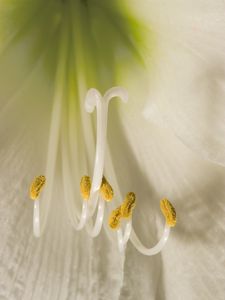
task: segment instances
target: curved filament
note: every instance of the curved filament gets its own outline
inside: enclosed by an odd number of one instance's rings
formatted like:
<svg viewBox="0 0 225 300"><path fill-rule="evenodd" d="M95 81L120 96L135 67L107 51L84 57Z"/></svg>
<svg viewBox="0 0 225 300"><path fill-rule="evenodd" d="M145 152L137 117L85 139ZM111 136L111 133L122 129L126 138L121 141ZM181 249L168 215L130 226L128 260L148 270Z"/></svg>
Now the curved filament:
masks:
<svg viewBox="0 0 225 300"><path fill-rule="evenodd" d="M170 227L165 224L164 231L162 236L158 243L153 247L151 248L146 248L141 242L137 236L134 230L131 231L131 234L130 239L135 248L140 252L145 255L150 256L154 255L158 253L162 250L166 243L169 237L170 231Z"/></svg>
<svg viewBox="0 0 225 300"><path fill-rule="evenodd" d="M104 199L101 198L99 201L98 206L98 210L96 220L94 225L92 227L90 223L87 223L86 228L87 232L91 237L95 237L98 236L101 230L103 222L104 216L105 203Z"/></svg>
<svg viewBox="0 0 225 300"><path fill-rule="evenodd" d="M98 90L91 88L87 93L85 101L85 108L87 112L92 113L96 106L97 116L97 135L96 148L94 168L92 180L92 185L90 195L90 200L89 215L92 217L96 209L98 197L94 194L99 191L101 184L103 176L106 143L107 133L108 108L109 103L112 98L117 97L121 98L122 101L125 102L127 101L128 97L127 91L121 87L113 87L105 93L106 94L102 97Z"/></svg>
<svg viewBox="0 0 225 300"><path fill-rule="evenodd" d="M120 227L117 231L118 247L120 252L124 252L126 248L126 245L130 237L130 236L132 229L132 224L131 220L127 222L124 233L124 235L121 228Z"/></svg>
<svg viewBox="0 0 225 300"><path fill-rule="evenodd" d="M35 237L40 237L40 210L39 203L40 199L39 201L38 199L34 201L33 214L33 233Z"/></svg>

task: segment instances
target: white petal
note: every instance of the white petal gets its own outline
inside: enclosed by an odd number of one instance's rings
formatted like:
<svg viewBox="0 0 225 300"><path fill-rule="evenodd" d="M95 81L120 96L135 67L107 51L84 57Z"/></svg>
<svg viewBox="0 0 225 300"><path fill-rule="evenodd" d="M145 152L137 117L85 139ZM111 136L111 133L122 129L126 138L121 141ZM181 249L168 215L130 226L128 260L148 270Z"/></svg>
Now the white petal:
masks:
<svg viewBox="0 0 225 300"><path fill-rule="evenodd" d="M224 123L225 115L224 95L225 91L225 43L224 39L225 29L224 9L225 5L224 1L199 1L146 1L145 5L139 7L141 14L149 23L155 37L157 45L155 51L154 63L150 65L152 72L149 82L149 94L144 113L149 121L169 126L178 137L189 147L206 158L225 166L225 127ZM159 113L159 117L155 117L155 111Z"/></svg>
<svg viewBox="0 0 225 300"><path fill-rule="evenodd" d="M115 190L115 202L108 206L108 213L128 190L135 191L139 201L134 215L134 226L144 243L148 245L154 244L162 229L163 220L159 212L159 198L168 196L178 210L178 226L172 231L171 238L162 254L151 258L140 255L129 243L125 262L124 257L120 257L116 244L111 243L116 240L107 226L107 215L105 221L106 232L103 231L100 237L94 240L88 238L85 233L77 233L72 230L65 210L65 192L63 194L62 179L56 171L50 218L45 235L38 241L32 237L32 203L27 200L27 189L31 178L27 178L27 171L35 173L44 168L51 111L51 103L44 110L49 96L52 100L52 84L44 77L40 69L22 93L22 89L1 119L1 136L7 127L1 155L1 183L0 197L1 224L0 277L4 280L0 282L0 296L2 299L175 299L182 296L182 299L198 299L200 294L204 299L214 299L216 290L219 299L224 299L224 207L223 207L225 170L202 160L180 143L169 130L162 129L145 122L140 112L139 104L136 105L132 100L118 118L116 104L110 114L110 129L108 133L109 147L106 165L106 175L112 185L121 187ZM94 129L92 122L83 109L83 102L78 117L73 106L67 106L64 113L63 127L68 127L67 135L62 130L60 142L66 144L66 152L60 153L64 162L70 162L71 181L64 184L64 189L70 188L73 191L74 204L72 207L76 215L80 207L77 178L93 169ZM174 1L170 5L163 1L158 4L154 0L148 3L153 5L151 19L154 21L158 30L166 35L167 19L160 17L161 12L171 12L169 33L172 34L177 15L176 6L179 13L181 8L186 16L192 16L192 6L196 3ZM174 95L175 81L171 79L171 85L164 82L163 91L161 85L161 79L151 82L155 89L156 108L167 124L183 124L174 117L174 110L183 108L179 101L169 105L161 105L161 91ZM163 39L162 53L171 57L170 71L167 73L171 77L172 61L177 66L169 46L174 45L168 33L168 41ZM82 100L86 87L81 80L78 85L69 83L73 87L80 87L71 98L79 94ZM190 69L185 64L186 70L182 80L192 78L193 73L199 75L192 64ZM23 61L14 58L22 56L16 48L11 62L22 62L23 77L30 71L23 68ZM198 147L202 153L202 141L196 143L196 137L190 140L191 147ZM13 90L9 84L5 90L2 84L1 95L11 95ZM15 91L22 84L17 75L12 81ZM40 147L34 166L32 163L36 144ZM5 70L12 70L12 64L7 60ZM223 153L219 144L219 159L213 159L221 163L221 153ZM24 114L34 109L38 114ZM43 102L37 101L43 91ZM200 123L203 124L206 116L205 111ZM203 53L203 57L208 57L208 51ZM191 109L195 122L197 117ZM204 6L199 6L198 15ZM206 155L209 157L209 149L206 149ZM178 75L175 77L181 85ZM180 93L175 93L176 100ZM181 126L181 137L184 130ZM174 125L170 127L176 132ZM161 71L161 65L156 67ZM190 55L191 62L194 55ZM59 172L61 165L57 165ZM180 57L183 61L185 55ZM29 99L34 99L30 104ZM9 82L9 74L6 82ZM18 133L18 140L15 136Z"/></svg>
<svg viewBox="0 0 225 300"><path fill-rule="evenodd" d="M32 203L26 200L26 187L28 183L27 182L16 189L12 189L11 194L6 185L1 190L1 199L5 200L0 202L1 217L1 233L2 233L0 254L1 260L0 266L1 284L0 295L1 299L18 299L18 297L25 299L57 299L70 299L92 297L98 298L100 294L107 295L112 299L117 299L122 279L123 273L121 273L123 262L118 254L116 247L111 247L104 234L96 240L89 239L85 232L81 233L74 232L68 222L68 218L62 200L61 187L61 183L57 182L58 189L55 189L54 200L54 208L51 213L46 234L38 240L33 237L32 232ZM10 183L14 185L19 183L17 178ZM16 176L18 172L14 170Z"/></svg>
<svg viewBox="0 0 225 300"><path fill-rule="evenodd" d="M123 196L129 191L135 192L137 197L137 206L134 213L134 226L146 246L154 245L162 233L163 227L163 221L159 208L159 200L165 196L176 206L178 218L177 226L172 230L169 241L160 255L149 258L144 258L129 244L127 251L127 260L125 266L125 279L122 293L125 299L130 297L147 299L148 294L154 299L162 298L173 299L181 295L182 299L198 298L198 295L203 295L207 299L213 298L216 289L218 298L222 300L224 292L223 288L224 236L225 232L224 219L224 208L223 201L225 194L224 182L225 178L225 172L224 168L212 164L201 159L177 140L169 130L161 129L144 121L139 113L128 117L123 114L115 123L115 119L118 115L115 109L111 112L110 131L110 147L113 160L113 166L116 171L121 190ZM132 289L132 285L135 280L138 289Z"/></svg>

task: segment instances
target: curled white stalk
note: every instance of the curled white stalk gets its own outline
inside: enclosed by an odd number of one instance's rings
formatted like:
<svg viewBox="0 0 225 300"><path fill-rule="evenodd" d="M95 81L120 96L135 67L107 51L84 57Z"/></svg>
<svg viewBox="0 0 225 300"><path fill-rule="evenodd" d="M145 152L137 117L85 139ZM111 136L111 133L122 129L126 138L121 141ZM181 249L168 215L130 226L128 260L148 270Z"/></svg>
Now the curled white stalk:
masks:
<svg viewBox="0 0 225 300"><path fill-rule="evenodd" d="M148 248L144 246L137 236L132 226L132 218L133 210L135 206L135 202L136 202L134 193L130 192L126 196L122 204L111 213L109 220L109 225L112 229L116 229L117 233L117 238L119 251L123 253L125 251L128 240L130 239L135 248L140 252L145 255L149 256L154 255L158 253L162 250L166 243L169 237L170 231L170 227L174 227L176 224L176 212L169 200L165 198L160 201L160 207L166 221L163 233L158 243L154 247ZM124 234L121 228L121 221L125 220L125 227Z"/></svg>
<svg viewBox="0 0 225 300"><path fill-rule="evenodd" d="M123 253L125 251L128 240L129 240L132 229L132 222L133 221L129 220L126 225L125 228L124 235L121 228L118 229L117 232L118 247L120 252Z"/></svg>
<svg viewBox="0 0 225 300"><path fill-rule="evenodd" d="M77 217L74 213L74 209L72 204L74 200L74 198L71 189L69 191L67 188L68 185L67 185L71 178L67 175L69 175L68 165L65 163L63 163L63 167L64 177L63 175L64 181L64 187L66 187L64 190L65 198L66 198L65 202L67 207L67 209L71 223L74 229L78 231L84 228L84 226L85 226L88 214L88 205L87 201L83 201L82 205L82 209L80 217L77 214Z"/></svg>
<svg viewBox="0 0 225 300"><path fill-rule="evenodd" d="M37 199L34 203L33 210L33 232L34 236L38 238L39 236L40 238L40 212L39 201L41 200Z"/></svg>
<svg viewBox="0 0 225 300"><path fill-rule="evenodd" d="M130 239L135 248L140 252L145 255L150 256L157 254L162 251L162 250L166 243L169 237L170 232L170 228L166 223L164 229L162 236L159 241L156 245L150 248L145 247L137 236L133 228L132 229L131 221L129 221L126 225L124 236L121 229L117 229L118 246L121 253L125 250L128 240Z"/></svg>
<svg viewBox="0 0 225 300"><path fill-rule="evenodd" d="M82 210L81 216L79 220L77 225L73 224L73 225L76 230L80 230L83 229L86 223L88 214L88 203L85 201L83 201Z"/></svg>
<svg viewBox="0 0 225 300"><path fill-rule="evenodd" d="M98 203L98 208L96 220L93 226L92 223L91 225L92 222L91 218L89 223L88 221L86 228L87 232L91 237L95 237L98 236L101 230L103 222L104 217L105 201L105 200L101 198Z"/></svg>
<svg viewBox="0 0 225 300"><path fill-rule="evenodd" d="M96 106L97 114L97 135L96 148L94 168L92 180L92 184L90 196L90 201L91 205L90 210L90 216L93 216L97 203L97 196L102 180L104 167L105 153L107 133L108 108L109 103L112 98L117 97L121 98L122 102L127 102L128 98L128 93L124 88L120 87L113 87L107 91L103 97L101 95L98 90L92 88L88 92L85 101L85 108L87 112L92 113Z"/></svg>
<svg viewBox="0 0 225 300"><path fill-rule="evenodd" d="M61 149L62 155L62 166L63 178L63 182L65 201L66 206L70 221L72 225L75 230L80 230L85 226L87 218L88 212L88 205L87 201L83 201L81 214L80 217L78 211L77 207L74 207L74 196L72 187L73 185L72 181L73 179L73 175L71 171L69 159L68 142L65 135L63 135L61 146L63 148Z"/></svg>
<svg viewBox="0 0 225 300"><path fill-rule="evenodd" d="M97 134L96 151L94 168L92 184L90 184L88 176L81 177L83 181L82 186L83 194L82 196L84 200L83 202L81 215L78 219L78 222L74 219L72 207L68 206L67 200L73 198L70 189L66 188L64 192L65 192L67 207L73 227L77 230L82 230L86 224L87 233L92 237L96 237L100 232L102 227L104 216L105 200L101 198L99 192L103 177L104 162L106 141L107 129L108 105L110 100L114 97L120 97L124 101L126 101L128 97L127 92L123 88L115 87L106 92L103 98L98 91L94 89L90 89L87 94L85 102L85 107L88 112L93 112L95 105L97 110ZM66 142L62 143L63 162L64 186L67 186L67 183L71 181L71 177L68 159L67 158L68 154L65 148ZM97 216L93 226L92 216L94 215L97 207ZM89 185L91 185L90 191L89 189Z"/></svg>
<svg viewBox="0 0 225 300"><path fill-rule="evenodd" d="M90 223L87 227L88 233L92 236L97 236L101 229L103 221L104 213L104 205L101 199L99 203L99 191L101 184L103 176L104 165L107 134L108 107L110 100L115 97L119 97L123 102L127 102L128 98L128 93L124 88L120 87L113 87L106 92L103 97L101 95L98 90L92 88L88 92L85 101L85 108L87 112L92 113L96 106L97 116L97 135L96 148L94 168L92 180L92 184L90 194L89 201L88 217L91 218L94 214L98 205L98 209L96 221L94 226L91 230Z"/></svg>
<svg viewBox="0 0 225 300"><path fill-rule="evenodd" d="M90 89L87 94L85 104L85 108L89 113L93 112L95 107L97 111L97 136L95 160L92 182L89 199L90 206L88 208L88 216L86 216L89 220L86 227L88 234L92 237L97 236L100 232L102 226L104 214L104 199L99 200L99 193L103 176L107 131L108 105L110 100L115 97L120 97L125 103L129 97L125 89L119 87L115 87L107 91L103 97L101 95L96 89ZM171 203L166 198L161 200L160 205L162 211L165 217L166 221L163 234L158 243L153 248L146 248L140 241L132 227L132 211L135 206L135 194L131 192L127 194L127 195L122 205L112 212L109 222L110 226L114 229L117 228L117 235L118 245L120 252L124 253L128 240L130 239L132 243L138 251L145 255L151 256L160 252L163 248L168 240L171 226L175 226L176 222L176 213ZM125 226L124 233L120 227L120 219L123 218L128 219ZM93 226L92 218L96 209L98 203L98 210L96 220Z"/></svg>
<svg viewBox="0 0 225 300"><path fill-rule="evenodd" d="M170 231L170 227L166 224L165 223L164 231L162 236L158 243L153 247L151 248L146 248L141 242L134 231L133 229L131 233L130 239L132 243L138 251L145 255L150 256L154 255L160 252L161 252L167 241L169 237Z"/></svg>

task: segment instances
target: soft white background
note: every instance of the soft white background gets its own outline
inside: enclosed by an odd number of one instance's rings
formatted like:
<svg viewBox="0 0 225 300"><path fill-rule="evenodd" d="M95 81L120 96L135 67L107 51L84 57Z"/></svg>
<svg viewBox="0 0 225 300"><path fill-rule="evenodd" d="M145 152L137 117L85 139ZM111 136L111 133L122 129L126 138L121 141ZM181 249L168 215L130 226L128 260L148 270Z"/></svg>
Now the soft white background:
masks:
<svg viewBox="0 0 225 300"><path fill-rule="evenodd" d="M41 59L31 70L26 69L24 62L31 40L0 55L0 102L1 106L0 137L0 300L7 300L93 300L147 300L151 299L160 300L223 300L225 296L225 210L224 206L225 192L225 68L224 43L225 23L225 2L217 0L132 1L130 3L140 17L151 24L157 38L157 56L149 81L149 93L139 101L142 93L126 82L131 97L128 105L112 103L109 116L108 144L105 173L113 186L119 185L120 190L115 190L115 202L119 204L121 195L132 190L137 194L137 207L134 214L134 227L143 242L150 247L156 243L162 232L164 221L159 209L159 200L166 195L177 209L178 221L165 248L159 255L151 257L140 255L129 242L125 257L121 257L117 249L115 237L107 227L107 215L105 221L106 225L100 236L93 240L84 232L74 232L69 223L65 207L61 173L61 154L59 150L55 175L54 191L47 229L41 239L35 239L32 234L32 203L28 198L28 189L31 179L41 171L45 163L51 105L51 101L39 101L39 99L52 99L53 88L43 72L43 63ZM94 155L94 135L91 131L85 156L91 161ZM85 147L82 134L75 140L80 142L81 153L75 154L74 161L82 155ZM78 190L79 183L74 181L74 189ZM76 172L81 176L85 166ZM80 203L78 191L74 200ZM82 123L78 117L77 124Z"/></svg>

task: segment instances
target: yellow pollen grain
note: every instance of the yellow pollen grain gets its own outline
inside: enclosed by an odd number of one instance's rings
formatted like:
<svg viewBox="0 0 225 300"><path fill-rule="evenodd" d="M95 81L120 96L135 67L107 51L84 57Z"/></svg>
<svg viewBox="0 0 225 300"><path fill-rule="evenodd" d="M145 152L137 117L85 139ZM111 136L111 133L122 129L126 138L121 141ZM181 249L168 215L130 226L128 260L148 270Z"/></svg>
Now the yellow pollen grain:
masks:
<svg viewBox="0 0 225 300"><path fill-rule="evenodd" d="M117 208L111 212L110 216L109 217L108 223L112 230L113 229L118 229L120 227L121 211L121 207L119 207Z"/></svg>
<svg viewBox="0 0 225 300"><path fill-rule="evenodd" d="M46 182L46 177L42 175L36 177L35 178L31 184L30 187L29 193L30 197L32 200L36 200L40 194L40 193Z"/></svg>
<svg viewBox="0 0 225 300"><path fill-rule="evenodd" d="M166 220L166 224L170 227L174 227L175 226L177 221L176 216L176 211L175 209L168 199L165 198L160 201L160 207L163 214Z"/></svg>
<svg viewBox="0 0 225 300"><path fill-rule="evenodd" d="M84 200L88 200L90 196L91 186L91 180L89 176L84 176L81 178L80 185L80 191L81 195Z"/></svg>
<svg viewBox="0 0 225 300"><path fill-rule="evenodd" d="M121 216L124 218L130 218L132 215L133 209L135 208L136 202L136 197L134 193L133 192L129 192L126 196L121 206Z"/></svg>
<svg viewBox="0 0 225 300"><path fill-rule="evenodd" d="M110 202L113 198L114 193L112 188L111 186L104 176L103 176L101 185L100 190L101 195L105 201Z"/></svg>

